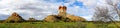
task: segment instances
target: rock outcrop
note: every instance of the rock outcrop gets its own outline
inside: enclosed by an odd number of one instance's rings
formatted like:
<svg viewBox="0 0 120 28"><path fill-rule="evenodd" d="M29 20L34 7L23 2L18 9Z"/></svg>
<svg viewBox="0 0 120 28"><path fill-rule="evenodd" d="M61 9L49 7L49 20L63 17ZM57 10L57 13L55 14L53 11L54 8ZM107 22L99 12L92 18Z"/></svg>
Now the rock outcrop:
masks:
<svg viewBox="0 0 120 28"><path fill-rule="evenodd" d="M24 21L24 20L20 15L15 12L13 13L12 14L12 15L8 17L5 21L6 22L17 22Z"/></svg>
<svg viewBox="0 0 120 28"><path fill-rule="evenodd" d="M68 13L67 18L70 19L72 21L87 21L83 18L78 16L70 15Z"/></svg>
<svg viewBox="0 0 120 28"><path fill-rule="evenodd" d="M33 22L37 20L34 18L29 18L28 22L29 21Z"/></svg>
<svg viewBox="0 0 120 28"><path fill-rule="evenodd" d="M62 21L66 22L70 22L73 21L71 22L82 21L87 21L83 18L78 16L71 15L66 13L67 7L65 6L60 6L58 11L58 15L48 15L44 20L44 21L51 22Z"/></svg>
<svg viewBox="0 0 120 28"><path fill-rule="evenodd" d="M53 22L57 21L57 18L56 17L58 16L54 15L51 15L47 16L44 20L48 22Z"/></svg>

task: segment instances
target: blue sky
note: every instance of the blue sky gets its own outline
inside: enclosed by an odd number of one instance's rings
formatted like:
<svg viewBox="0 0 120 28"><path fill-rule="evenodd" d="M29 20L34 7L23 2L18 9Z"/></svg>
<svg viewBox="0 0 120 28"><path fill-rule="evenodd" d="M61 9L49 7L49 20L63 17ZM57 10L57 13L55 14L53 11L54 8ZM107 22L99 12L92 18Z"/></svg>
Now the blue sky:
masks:
<svg viewBox="0 0 120 28"><path fill-rule="evenodd" d="M20 15L25 19L27 20L29 17L32 17L36 19L40 20L44 19L47 15L56 14L58 13L58 7L61 6L66 6L67 8L67 13L78 16L85 18L85 19L90 21L94 13L94 10L95 6L102 6L106 5L105 2L105 0L0 0L0 20L4 20L14 12L16 12Z"/></svg>

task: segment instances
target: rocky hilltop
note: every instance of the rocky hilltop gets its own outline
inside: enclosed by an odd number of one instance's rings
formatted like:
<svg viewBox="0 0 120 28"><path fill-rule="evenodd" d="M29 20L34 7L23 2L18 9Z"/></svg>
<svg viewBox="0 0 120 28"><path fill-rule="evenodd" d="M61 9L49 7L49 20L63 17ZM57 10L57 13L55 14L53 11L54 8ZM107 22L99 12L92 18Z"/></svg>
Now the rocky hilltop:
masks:
<svg viewBox="0 0 120 28"><path fill-rule="evenodd" d="M85 19L81 17L68 14L67 15L66 9L67 11L67 7L65 6L59 6L58 10L59 8L58 13L57 15L48 15L44 20L44 21L49 22L55 22L60 21L69 22L73 21L71 22L82 21L87 21Z"/></svg>
<svg viewBox="0 0 120 28"><path fill-rule="evenodd" d="M24 21L24 20L20 15L15 12L13 13L12 14L12 15L8 17L5 21L6 22L13 22Z"/></svg>

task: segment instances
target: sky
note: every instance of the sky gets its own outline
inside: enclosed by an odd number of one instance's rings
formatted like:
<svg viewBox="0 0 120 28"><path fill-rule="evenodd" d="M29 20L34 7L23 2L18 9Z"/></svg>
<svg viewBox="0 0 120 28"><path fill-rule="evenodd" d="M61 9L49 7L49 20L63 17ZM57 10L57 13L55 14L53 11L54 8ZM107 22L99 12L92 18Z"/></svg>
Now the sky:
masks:
<svg viewBox="0 0 120 28"><path fill-rule="evenodd" d="M38 20L42 20L43 19L47 16L50 15L59 13L58 12L58 7L61 6L66 6L67 8L67 13L78 16L82 17L89 21L93 20L91 19L94 13L94 10L95 6L105 6L106 4L105 0L0 0L0 20L4 20L10 16L13 12L16 12L25 19L27 20L28 18L32 17ZM115 1L117 0L113 0Z"/></svg>

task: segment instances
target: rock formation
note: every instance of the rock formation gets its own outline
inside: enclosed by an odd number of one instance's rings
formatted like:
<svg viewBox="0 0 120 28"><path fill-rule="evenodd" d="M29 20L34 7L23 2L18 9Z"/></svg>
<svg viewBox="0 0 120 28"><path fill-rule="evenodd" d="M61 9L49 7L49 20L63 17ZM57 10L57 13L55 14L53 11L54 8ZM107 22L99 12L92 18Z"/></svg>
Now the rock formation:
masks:
<svg viewBox="0 0 120 28"><path fill-rule="evenodd" d="M48 22L52 22L61 21L65 21L66 22L71 21L75 22L73 21L85 21L85 19L81 17L72 15L66 13L67 7L65 6L59 6L58 15L48 15L44 20Z"/></svg>
<svg viewBox="0 0 120 28"><path fill-rule="evenodd" d="M30 22L35 21L37 20L34 18L29 18L28 22L29 21L32 21Z"/></svg>
<svg viewBox="0 0 120 28"><path fill-rule="evenodd" d="M67 17L68 18L72 21L85 21L85 19L81 17L77 16L71 15L68 14Z"/></svg>
<svg viewBox="0 0 120 28"><path fill-rule="evenodd" d="M56 17L58 16L54 15L51 15L47 16L44 20L48 22L52 22L57 21L57 18Z"/></svg>
<svg viewBox="0 0 120 28"><path fill-rule="evenodd" d="M20 15L15 12L13 13L12 14L12 15L8 17L5 21L6 22L17 22L24 21L24 20Z"/></svg>

